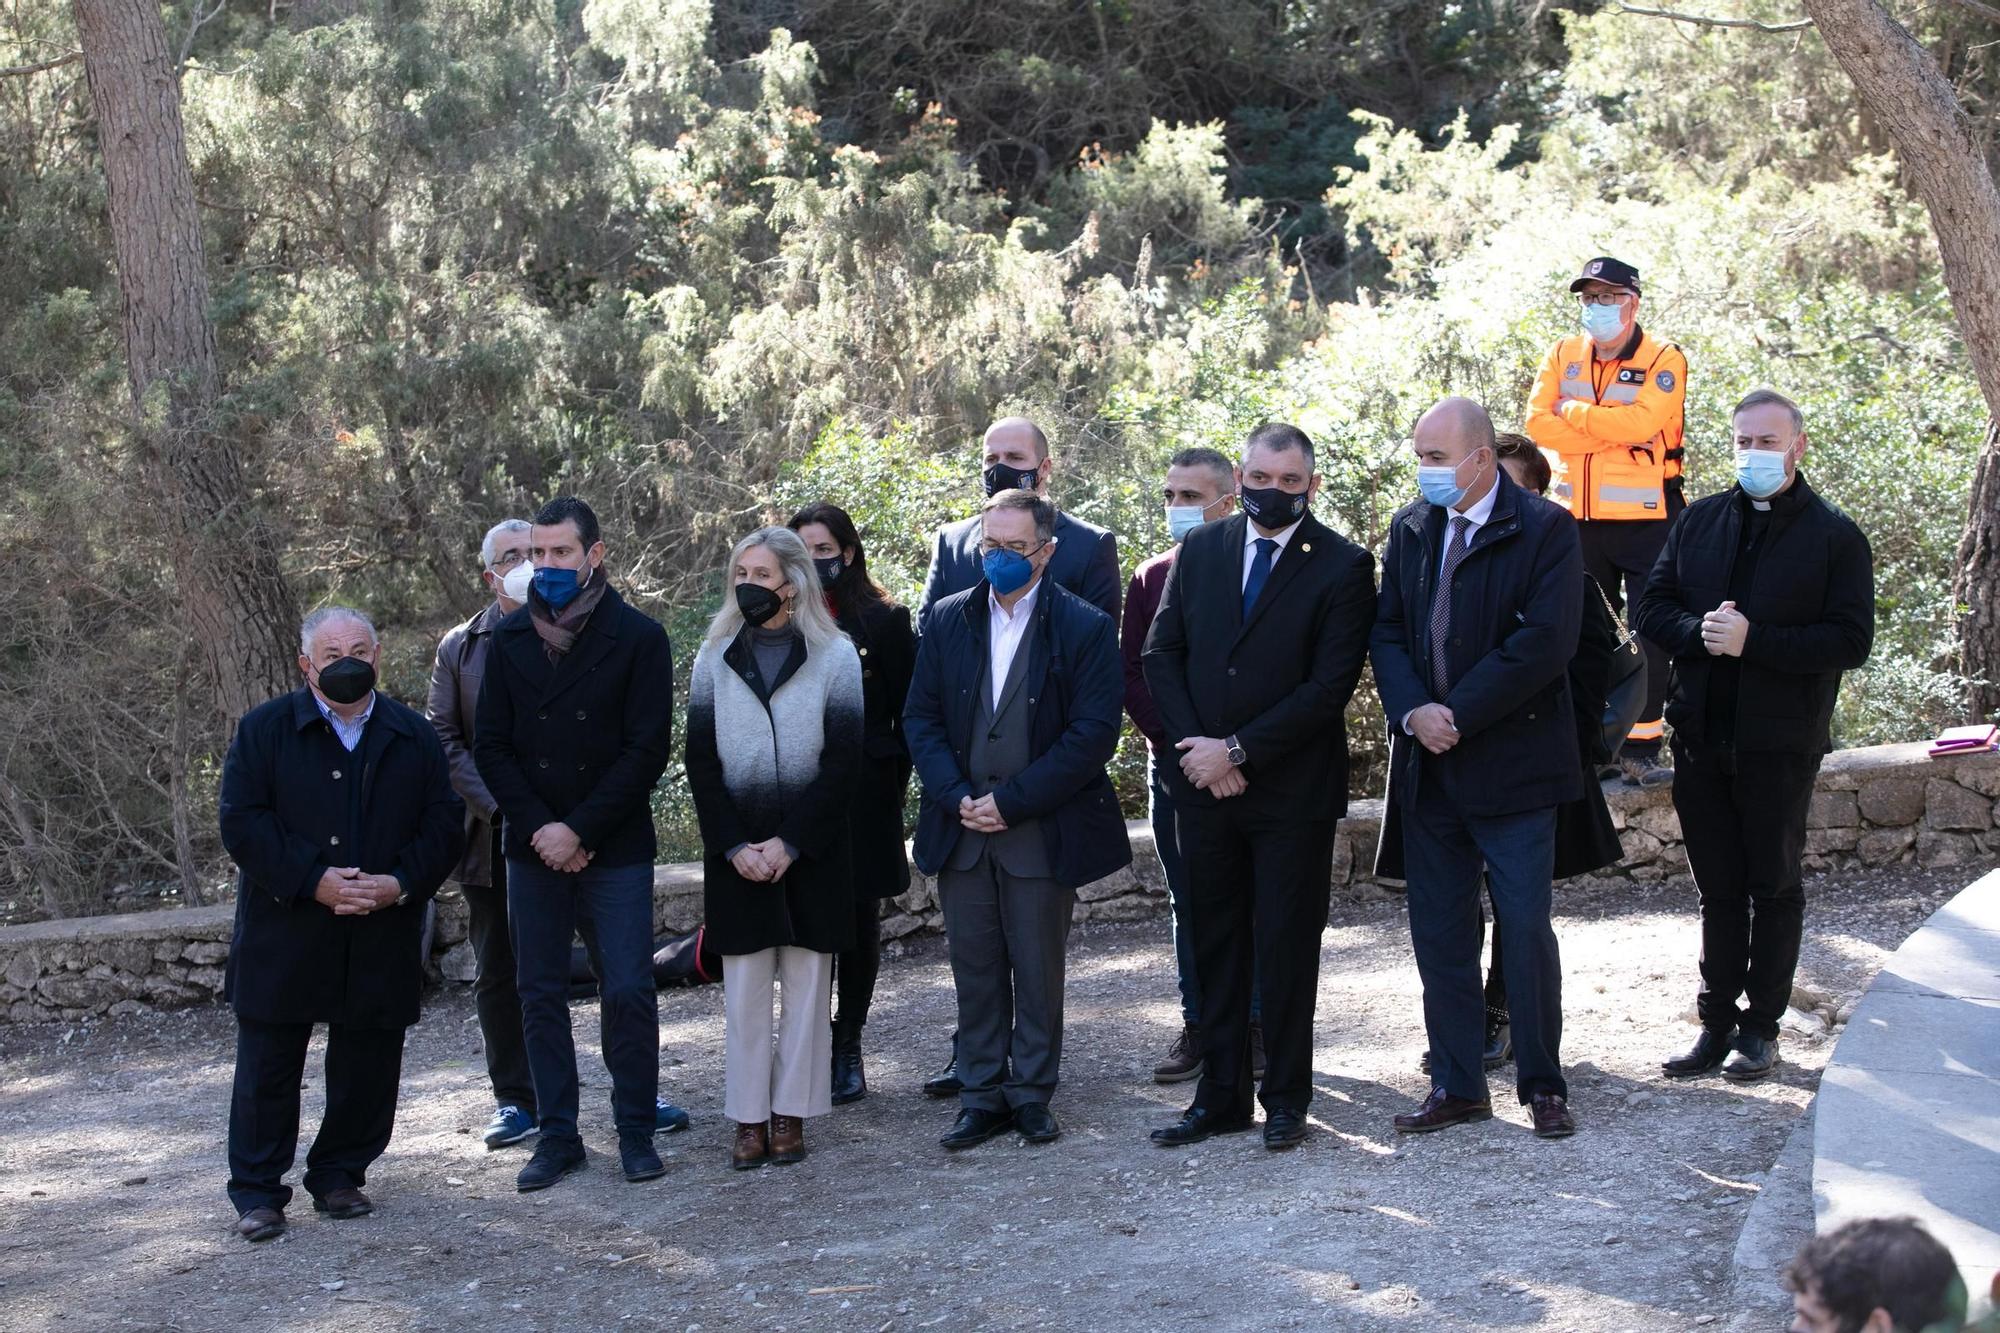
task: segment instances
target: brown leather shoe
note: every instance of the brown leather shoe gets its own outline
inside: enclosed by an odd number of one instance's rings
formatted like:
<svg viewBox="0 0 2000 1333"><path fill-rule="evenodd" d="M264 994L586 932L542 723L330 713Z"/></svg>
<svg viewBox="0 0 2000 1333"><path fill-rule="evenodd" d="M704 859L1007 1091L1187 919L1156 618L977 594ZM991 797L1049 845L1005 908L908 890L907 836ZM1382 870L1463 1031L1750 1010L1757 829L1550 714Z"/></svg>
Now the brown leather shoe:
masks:
<svg viewBox="0 0 2000 1333"><path fill-rule="evenodd" d="M1549 1139L1567 1137L1575 1132L1576 1124L1564 1097L1558 1093L1534 1093L1530 1103L1533 1131L1537 1137Z"/></svg>
<svg viewBox="0 0 2000 1333"><path fill-rule="evenodd" d="M803 1119L797 1116L774 1115L770 1122L769 1147L770 1154L769 1159L773 1164L790 1164L803 1160L807 1154L803 1133Z"/></svg>
<svg viewBox="0 0 2000 1333"><path fill-rule="evenodd" d="M287 1225L282 1210L271 1207L256 1207L243 1214L236 1225L236 1232L244 1239L251 1242L259 1242L275 1238L283 1234Z"/></svg>
<svg viewBox="0 0 2000 1333"><path fill-rule="evenodd" d="M365 1216L374 1210L372 1202L360 1189L353 1187L340 1187L329 1191L323 1196L315 1196L313 1204L315 1211L323 1213L336 1220L345 1220Z"/></svg>
<svg viewBox="0 0 2000 1333"><path fill-rule="evenodd" d="M766 1123L740 1123L736 1124L736 1131L731 1160L732 1167L737 1170L746 1170L760 1167L769 1160L769 1150L767 1138L768 1127Z"/></svg>
<svg viewBox="0 0 2000 1333"><path fill-rule="evenodd" d="M1471 1100L1450 1095L1441 1087L1436 1087L1415 1112L1393 1117L1394 1128L1401 1133L1419 1133L1432 1132L1460 1124L1490 1119L1492 1115L1491 1100Z"/></svg>

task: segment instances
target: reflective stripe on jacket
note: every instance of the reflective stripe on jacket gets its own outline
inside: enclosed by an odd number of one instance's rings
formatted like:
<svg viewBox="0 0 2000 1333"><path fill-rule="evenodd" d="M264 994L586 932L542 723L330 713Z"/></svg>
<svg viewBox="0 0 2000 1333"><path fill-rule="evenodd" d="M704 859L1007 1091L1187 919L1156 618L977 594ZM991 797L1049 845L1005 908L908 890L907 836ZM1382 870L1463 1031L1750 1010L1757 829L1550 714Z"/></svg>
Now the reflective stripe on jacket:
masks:
<svg viewBox="0 0 2000 1333"><path fill-rule="evenodd" d="M1687 363L1678 345L1659 342L1636 326L1619 358L1597 359L1586 334L1563 339L1552 348L1533 384L1524 429L1549 457L1553 474L1548 496L1581 520L1660 520L1668 517L1665 490L1680 487Z"/></svg>

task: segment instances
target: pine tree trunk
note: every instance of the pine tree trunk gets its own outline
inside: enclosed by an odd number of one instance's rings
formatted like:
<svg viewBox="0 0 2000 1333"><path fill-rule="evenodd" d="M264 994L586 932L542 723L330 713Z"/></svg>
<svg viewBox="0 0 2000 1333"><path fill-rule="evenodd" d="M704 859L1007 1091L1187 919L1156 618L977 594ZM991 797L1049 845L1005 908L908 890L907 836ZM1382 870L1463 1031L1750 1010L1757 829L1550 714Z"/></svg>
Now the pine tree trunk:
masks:
<svg viewBox="0 0 2000 1333"><path fill-rule="evenodd" d="M221 387L200 220L186 156L178 74L157 0L72 0L106 173L108 208L118 268L130 388L139 424L150 496L160 507L181 602L206 664L217 709L228 719L294 685L296 608L278 561L277 543L252 506L239 450L216 413Z"/></svg>
<svg viewBox="0 0 2000 1333"><path fill-rule="evenodd" d="M1927 209L1940 250L1944 277L1983 398L1992 417L2000 422L2000 194L1971 124L1938 64L1876 0L1801 0L1824 41L1853 82L1866 108L1886 131ZM2000 502L2000 470L1993 422L1989 422L1959 553L1956 580L1960 600L1971 608L1961 621L1962 670L1975 680L2000 681L2000 630L1996 630L1994 594L2000 587L2000 543L1994 531ZM1974 686L1967 701L1974 717L1990 714L2000 702L1991 684Z"/></svg>

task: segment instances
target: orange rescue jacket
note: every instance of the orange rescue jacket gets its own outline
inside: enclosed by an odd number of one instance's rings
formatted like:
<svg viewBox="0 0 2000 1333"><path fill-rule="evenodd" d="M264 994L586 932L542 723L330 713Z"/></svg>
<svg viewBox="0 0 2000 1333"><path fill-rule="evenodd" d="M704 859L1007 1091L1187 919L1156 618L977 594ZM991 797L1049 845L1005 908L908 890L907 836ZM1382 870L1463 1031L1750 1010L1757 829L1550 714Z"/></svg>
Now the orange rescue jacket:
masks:
<svg viewBox="0 0 2000 1333"><path fill-rule="evenodd" d="M1524 430L1550 458L1554 475L1548 497L1566 506L1577 520L1657 520L1667 518L1666 493L1681 487L1687 365L1678 345L1659 342L1636 326L1618 358L1599 360L1587 333L1563 339L1552 348L1533 383Z"/></svg>

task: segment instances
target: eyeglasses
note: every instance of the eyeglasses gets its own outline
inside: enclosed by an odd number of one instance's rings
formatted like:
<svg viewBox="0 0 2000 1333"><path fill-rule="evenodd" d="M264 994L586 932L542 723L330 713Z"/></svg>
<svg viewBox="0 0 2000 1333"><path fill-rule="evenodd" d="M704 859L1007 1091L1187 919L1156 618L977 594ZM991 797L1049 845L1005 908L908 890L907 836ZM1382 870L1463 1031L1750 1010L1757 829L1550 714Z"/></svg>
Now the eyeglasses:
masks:
<svg viewBox="0 0 2000 1333"><path fill-rule="evenodd" d="M510 569L528 559L527 553L523 551L508 551L497 557L490 568L502 571Z"/></svg>
<svg viewBox="0 0 2000 1333"><path fill-rule="evenodd" d="M1633 294L1628 292L1612 291L1613 292L1579 293L1578 298L1583 305L1593 305L1615 307Z"/></svg>
<svg viewBox="0 0 2000 1333"><path fill-rule="evenodd" d="M982 557L993 554L1003 549L1024 557L1032 556L1045 546L1046 542L1037 543L1031 546L1024 542L998 543L988 540L981 542L978 549Z"/></svg>

